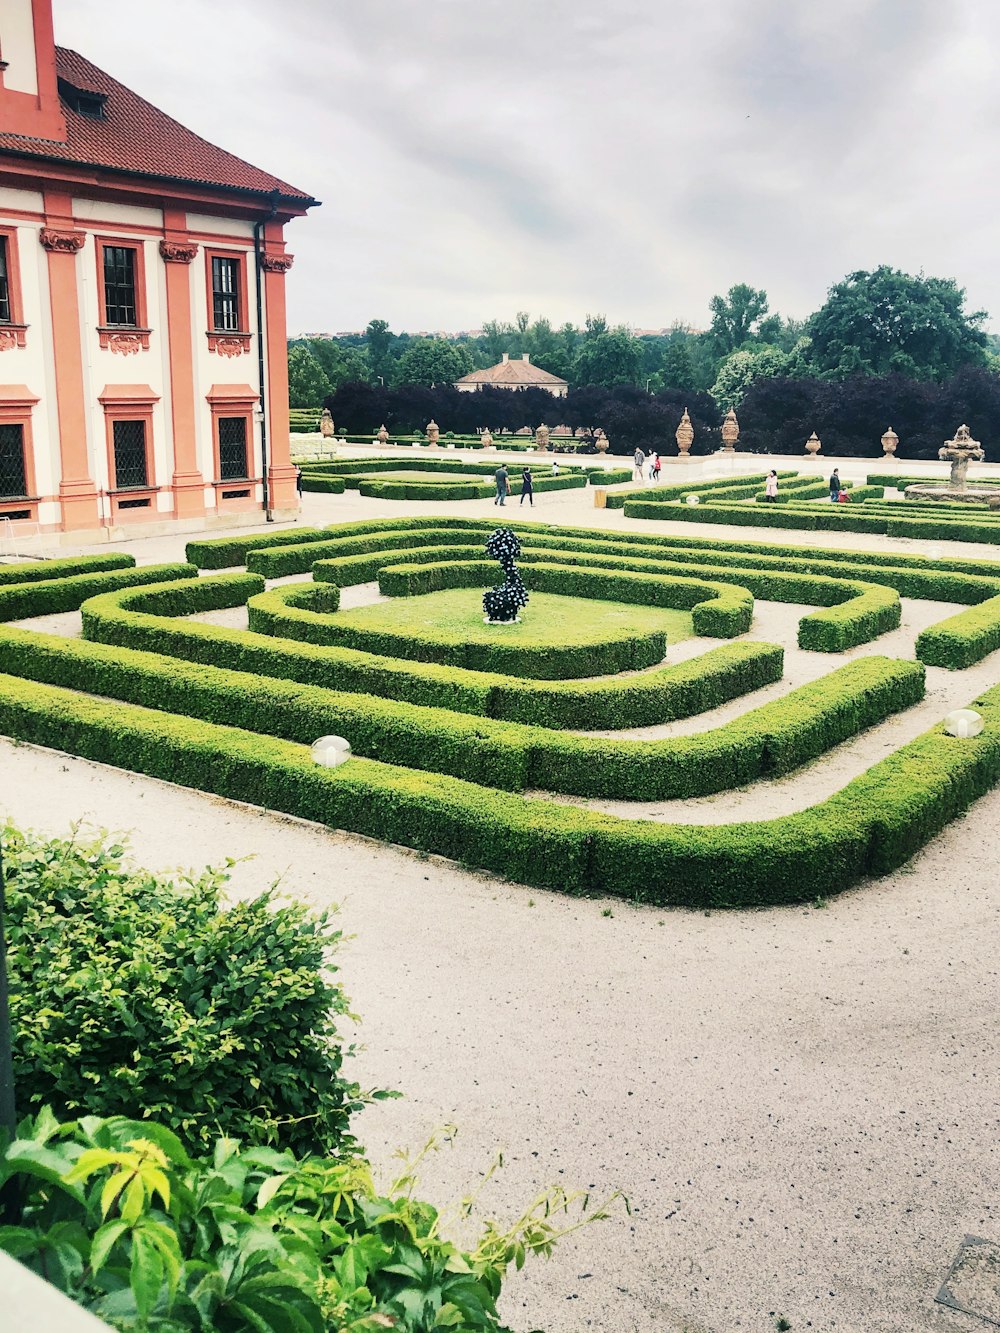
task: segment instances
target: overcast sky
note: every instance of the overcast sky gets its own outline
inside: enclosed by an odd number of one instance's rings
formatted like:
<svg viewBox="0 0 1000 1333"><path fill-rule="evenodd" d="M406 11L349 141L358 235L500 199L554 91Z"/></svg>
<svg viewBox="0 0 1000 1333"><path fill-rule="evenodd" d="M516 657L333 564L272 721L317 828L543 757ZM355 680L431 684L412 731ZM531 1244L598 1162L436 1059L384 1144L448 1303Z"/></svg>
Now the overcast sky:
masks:
<svg viewBox="0 0 1000 1333"><path fill-rule="evenodd" d="M289 330L359 330L373 317L387 318L395 330L479 328L489 318L512 319L518 309L580 324L588 311L643 329L682 321L705 327L710 296L741 280L767 289L773 310L803 318L845 272L882 263L957 280L968 291L968 309L987 309L1000 329L1000 189L995 149L1000 102L996 68L1000 15L993 0L642 0L418 0L54 0L56 36L197 132L317 196L323 206L290 225Z"/></svg>

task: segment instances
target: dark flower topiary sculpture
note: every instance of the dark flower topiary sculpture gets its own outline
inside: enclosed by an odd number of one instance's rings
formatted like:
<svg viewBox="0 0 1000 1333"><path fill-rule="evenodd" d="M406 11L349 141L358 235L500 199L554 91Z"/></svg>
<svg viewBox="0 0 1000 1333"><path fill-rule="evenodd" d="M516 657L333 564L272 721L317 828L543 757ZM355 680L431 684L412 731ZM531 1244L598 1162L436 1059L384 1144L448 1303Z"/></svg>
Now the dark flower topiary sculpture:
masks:
<svg viewBox="0 0 1000 1333"><path fill-rule="evenodd" d="M495 530L488 538L485 545L486 553L499 562L506 578L503 583L485 592L483 597L484 621L488 623L513 623L517 621L519 609L527 605L529 598L526 588L517 570L515 562L521 551L519 540L510 528L502 527Z"/></svg>

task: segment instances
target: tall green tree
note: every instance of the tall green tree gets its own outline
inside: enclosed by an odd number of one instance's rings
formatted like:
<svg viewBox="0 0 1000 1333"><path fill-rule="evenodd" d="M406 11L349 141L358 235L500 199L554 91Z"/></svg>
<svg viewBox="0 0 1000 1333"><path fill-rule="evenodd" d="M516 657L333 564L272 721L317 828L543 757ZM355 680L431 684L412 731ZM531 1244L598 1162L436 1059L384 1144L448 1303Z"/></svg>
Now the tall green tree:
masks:
<svg viewBox="0 0 1000 1333"><path fill-rule="evenodd" d="M576 384L606 387L638 383L641 373L643 354L640 342L623 325L613 329L586 336L575 361L572 378Z"/></svg>
<svg viewBox="0 0 1000 1333"><path fill-rule="evenodd" d="M489 359L488 364L494 365L501 361L503 353L513 351L512 341L515 331L509 323L496 320L490 320L483 324L482 331L483 339Z"/></svg>
<svg viewBox="0 0 1000 1333"><path fill-rule="evenodd" d="M769 303L766 291L741 283L731 287L725 296L715 295L710 302L712 317L710 332L720 356L727 356L740 349L750 340L769 343L780 329L780 317L768 315Z"/></svg>
<svg viewBox="0 0 1000 1333"><path fill-rule="evenodd" d="M307 346L300 344L291 347L288 354L289 396L290 407L319 408L325 397L333 391L333 387L320 364Z"/></svg>
<svg viewBox="0 0 1000 1333"><path fill-rule="evenodd" d="M775 378L789 373L790 356L775 347L770 346L751 351L746 348L736 351L722 361L719 367L717 378L710 391L720 413L725 413L730 407L738 408L751 384L761 378Z"/></svg>
<svg viewBox="0 0 1000 1333"><path fill-rule="evenodd" d="M337 389L341 384L356 380L368 380L371 376L371 368L365 352L357 347L346 344L336 339L311 339L305 344L322 369L333 390Z"/></svg>
<svg viewBox="0 0 1000 1333"><path fill-rule="evenodd" d="M820 374L838 379L853 373L880 375L896 372L918 379L942 380L964 367L986 365L988 338L981 326L987 315L982 311L964 313L965 293L952 279L941 279L907 274L885 265L873 271L854 271L830 289L826 303L809 320L812 359Z"/></svg>
<svg viewBox="0 0 1000 1333"><path fill-rule="evenodd" d="M699 387L696 382L694 365L689 347L689 338L682 336L673 336L669 341L663 355L659 377L664 387L685 392L693 392Z"/></svg>
<svg viewBox="0 0 1000 1333"><path fill-rule="evenodd" d="M417 338L412 340L399 361L396 378L400 384L437 385L452 383L472 369L471 359L466 349L459 344L440 338Z"/></svg>
<svg viewBox="0 0 1000 1333"><path fill-rule="evenodd" d="M388 381L390 371L391 351L393 336L388 322L383 319L373 319L368 324L365 333L365 339L369 362L373 376Z"/></svg>

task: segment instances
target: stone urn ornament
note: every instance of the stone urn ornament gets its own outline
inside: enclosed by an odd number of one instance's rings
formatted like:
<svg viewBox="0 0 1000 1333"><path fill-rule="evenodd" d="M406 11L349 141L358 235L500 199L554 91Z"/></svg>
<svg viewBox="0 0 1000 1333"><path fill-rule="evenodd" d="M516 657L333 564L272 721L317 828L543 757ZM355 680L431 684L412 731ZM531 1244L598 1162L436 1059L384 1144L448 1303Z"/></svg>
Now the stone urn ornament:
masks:
<svg viewBox="0 0 1000 1333"><path fill-rule="evenodd" d="M494 447L494 442L492 434L488 428L481 432L480 436L481 444L484 449L489 449Z"/></svg>
<svg viewBox="0 0 1000 1333"><path fill-rule="evenodd" d="M814 431L805 444L805 452L811 456L815 456L819 454L821 450L821 440Z"/></svg>
<svg viewBox="0 0 1000 1333"><path fill-rule="evenodd" d="M376 438L379 444L384 445L389 442L389 434L384 422L380 427L377 433Z"/></svg>
<svg viewBox="0 0 1000 1333"><path fill-rule="evenodd" d="M686 407L676 431L675 436L680 456L685 457L689 456L695 435L687 408Z"/></svg>
<svg viewBox="0 0 1000 1333"><path fill-rule="evenodd" d="M895 455L899 442L899 438L890 425L887 430L881 437L881 443L883 450L884 459L890 459Z"/></svg>
<svg viewBox="0 0 1000 1333"><path fill-rule="evenodd" d="M426 436L429 445L434 446L438 445L439 441L439 426L433 419L427 424L426 431Z"/></svg>
<svg viewBox="0 0 1000 1333"><path fill-rule="evenodd" d="M594 443L598 451L602 453L607 453L610 448L610 442L603 429L604 428L597 428L594 438Z"/></svg>
<svg viewBox="0 0 1000 1333"><path fill-rule="evenodd" d="M721 436L723 444L723 453L735 453L740 431L738 420L734 408L730 407L723 421L721 429Z"/></svg>
<svg viewBox="0 0 1000 1333"><path fill-rule="evenodd" d="M320 433L325 440L334 437L335 433L335 424L330 409L324 408L321 414L320 421Z"/></svg>
<svg viewBox="0 0 1000 1333"><path fill-rule="evenodd" d="M550 432L548 427L544 424L540 424L535 431L535 445L537 450L542 451L547 451L550 447Z"/></svg>

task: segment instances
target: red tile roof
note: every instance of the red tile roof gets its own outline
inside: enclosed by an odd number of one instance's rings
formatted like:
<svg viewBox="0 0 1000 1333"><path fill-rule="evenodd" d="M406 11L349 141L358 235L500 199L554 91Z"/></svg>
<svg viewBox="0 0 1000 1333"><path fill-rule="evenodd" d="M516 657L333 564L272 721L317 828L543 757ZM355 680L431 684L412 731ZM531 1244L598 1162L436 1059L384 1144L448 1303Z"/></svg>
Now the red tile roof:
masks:
<svg viewBox="0 0 1000 1333"><path fill-rule="evenodd" d="M531 364L529 359L511 360L506 359L491 367L474 371L462 377L456 383L462 385L496 385L502 387L519 387L536 386L540 387L567 386L568 382Z"/></svg>
<svg viewBox="0 0 1000 1333"><path fill-rule="evenodd" d="M107 96L103 118L97 119L81 114L62 103L67 126L67 142L57 142L0 132L0 151L12 151L19 155L106 168L142 176L265 195L278 191L283 198L307 205L316 202L308 194L204 140L73 51L56 46L57 76L75 87Z"/></svg>

